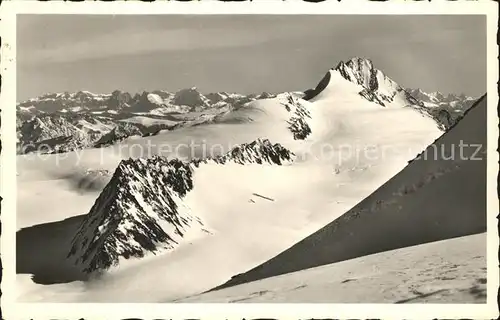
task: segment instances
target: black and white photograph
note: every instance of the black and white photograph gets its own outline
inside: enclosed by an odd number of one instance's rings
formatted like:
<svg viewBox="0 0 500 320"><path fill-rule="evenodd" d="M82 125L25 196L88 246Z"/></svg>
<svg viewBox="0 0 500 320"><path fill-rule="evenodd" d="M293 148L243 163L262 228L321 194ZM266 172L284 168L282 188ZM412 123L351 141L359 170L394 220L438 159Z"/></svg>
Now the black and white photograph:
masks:
<svg viewBox="0 0 500 320"><path fill-rule="evenodd" d="M153 14L77 13L70 14L17 14L15 22L15 168L1 168L16 180L10 183L2 176L2 192L14 186L15 212L2 212L2 220L10 214L15 230L15 302L20 303L144 303L188 305L192 303L391 304L460 304L483 305L496 300L497 292L488 290L492 272L497 287L498 265L488 244L489 234L497 229L487 224L499 213L488 210L496 199L496 170L488 167L489 161L497 162L497 137L488 135L489 125L496 125L497 92L489 92L488 13L478 14L334 14L217 14ZM14 137L3 125L2 143ZM13 105L1 105L3 121L7 121L4 111Z"/></svg>

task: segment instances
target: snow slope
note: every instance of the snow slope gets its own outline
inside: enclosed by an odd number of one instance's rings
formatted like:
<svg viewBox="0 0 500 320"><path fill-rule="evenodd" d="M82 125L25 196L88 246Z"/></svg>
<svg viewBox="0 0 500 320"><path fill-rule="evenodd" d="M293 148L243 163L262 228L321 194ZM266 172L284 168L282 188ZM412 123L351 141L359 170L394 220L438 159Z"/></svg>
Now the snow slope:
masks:
<svg viewBox="0 0 500 320"><path fill-rule="evenodd" d="M438 139L403 170L378 189L340 217L265 263L233 278L220 287L229 286L336 262L378 252L434 241L478 233L486 232L486 125L486 95L480 100L457 125Z"/></svg>
<svg viewBox="0 0 500 320"><path fill-rule="evenodd" d="M253 101L218 117L214 123L184 128L150 137L124 139L120 144L99 150L69 153L63 158L52 155L43 163L31 162L19 157L20 187L43 177L61 178L61 172L82 168L114 170L122 159L160 155L188 160L225 153L233 147L262 138L278 143L296 155L295 162L286 166L271 166L255 164L208 164L200 167L194 176L192 191L182 200L211 232L183 242L173 250L157 255L148 255L140 259L132 259L91 281L82 281L79 275L70 283L60 282L47 286L27 282L25 274L18 275L22 301L90 301L151 302L177 299L207 290L225 281L233 275L264 262L340 215L360 201L389 179L442 133L432 119L411 108L402 106L386 108L365 99L359 94L360 86L345 79L333 69L329 72L331 80L324 91L310 101L294 99L292 104L286 94L270 99ZM23 197L17 201L27 225L35 211L33 202L25 205ZM84 214L91 208L93 202L89 201L86 205L65 205ZM370 156L364 153L368 148L380 153L383 146L391 151L383 156ZM38 230L43 235L44 224L23 231L30 236L37 233L28 230ZM48 197L59 191L37 189L39 195ZM42 238L29 238L33 242L42 244ZM55 277L46 269L45 279ZM33 266L42 262L25 259ZM68 244L67 253L71 238L61 235ZM148 145L154 146L145 153Z"/></svg>
<svg viewBox="0 0 500 320"><path fill-rule="evenodd" d="M393 250L361 257L350 260L308 269L265 279L178 300L175 302L192 303L486 303L486 235L484 234L473 235Z"/></svg>
<svg viewBox="0 0 500 320"><path fill-rule="evenodd" d="M120 260L132 258L143 258L148 252L156 253L164 249L173 249L183 242L192 229L202 229L203 223L183 202L183 198L194 189L193 177L198 169L208 164L221 165L232 163L243 165L255 163L263 165L284 165L293 161L293 155L278 144L273 144L268 140L260 140L235 147L226 154L208 159L183 162L176 159L171 160L161 157L122 161L109 182L87 215L72 242L72 246L68 256L86 272L100 271L119 264Z"/></svg>

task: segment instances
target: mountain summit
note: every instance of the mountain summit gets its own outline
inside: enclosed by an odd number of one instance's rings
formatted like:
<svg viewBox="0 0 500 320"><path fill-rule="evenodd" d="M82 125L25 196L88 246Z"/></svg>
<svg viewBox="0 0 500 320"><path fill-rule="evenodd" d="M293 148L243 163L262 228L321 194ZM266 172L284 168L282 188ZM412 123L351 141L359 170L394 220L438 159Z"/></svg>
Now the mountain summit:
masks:
<svg viewBox="0 0 500 320"><path fill-rule="evenodd" d="M356 57L345 62L341 61L333 70L338 71L345 79L363 87L359 94L367 99L383 106L387 106L399 99L408 104L417 105L419 104L417 100L405 91L405 89L383 73L382 71L374 67L373 62L369 59Z"/></svg>

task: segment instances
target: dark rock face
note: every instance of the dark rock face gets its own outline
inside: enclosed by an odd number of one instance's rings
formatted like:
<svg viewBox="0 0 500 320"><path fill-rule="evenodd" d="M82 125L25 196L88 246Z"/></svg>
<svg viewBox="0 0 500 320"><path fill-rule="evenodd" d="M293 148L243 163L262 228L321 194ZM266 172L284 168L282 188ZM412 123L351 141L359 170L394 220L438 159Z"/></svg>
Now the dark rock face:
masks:
<svg viewBox="0 0 500 320"><path fill-rule="evenodd" d="M91 209L72 242L72 246L68 256L86 272L104 270L119 263L120 258L141 258L146 254L175 248L182 242L186 232L194 228L202 228L203 224L182 200L194 187L193 176L197 168L209 162L221 165L231 162L242 165L255 164L282 165L293 161L294 154L279 144L273 144L267 139L259 139L250 143L239 145L226 154L217 157L205 159L196 159L190 162L184 162L176 159L170 160L157 156L147 159L131 159L122 161Z"/></svg>
<svg viewBox="0 0 500 320"><path fill-rule="evenodd" d="M304 92L304 96L303 99L307 101L308 101L312 99L322 92L328 85L331 79L331 75L328 71L325 75L314 89L309 89Z"/></svg>
<svg viewBox="0 0 500 320"><path fill-rule="evenodd" d="M295 140L302 140L306 139L309 134L311 134L311 129L308 123L307 124L307 119L311 118L309 111L304 107L300 100L296 98L290 94L285 94L285 102L280 103L289 111L293 113L292 117L287 121L289 125L288 129L292 132Z"/></svg>
<svg viewBox="0 0 500 320"><path fill-rule="evenodd" d="M181 105L188 106L192 108L201 107L206 107L207 103L206 98L199 92L198 92L196 88L191 88L187 89L184 89L177 92L174 96L173 101L172 99L173 104L177 105Z"/></svg>
<svg viewBox="0 0 500 320"><path fill-rule="evenodd" d="M358 93L360 94L360 95L369 101L374 102L380 105L385 107L385 105L383 101L379 99L379 97L371 91L368 90L368 89L364 89Z"/></svg>
<svg viewBox="0 0 500 320"><path fill-rule="evenodd" d="M113 91L110 98L108 99L107 104L108 108L115 109L121 109L128 105L132 99L131 95L127 92L123 92L119 90L114 90L116 91Z"/></svg>
<svg viewBox="0 0 500 320"><path fill-rule="evenodd" d="M386 104L394 101L394 98L397 93L403 91L403 88L389 78L382 72L374 67L372 61L368 59L360 58L356 57L346 62L341 61L335 68L345 79L362 86L364 89L358 93L368 100L376 103L382 106L386 106Z"/></svg>

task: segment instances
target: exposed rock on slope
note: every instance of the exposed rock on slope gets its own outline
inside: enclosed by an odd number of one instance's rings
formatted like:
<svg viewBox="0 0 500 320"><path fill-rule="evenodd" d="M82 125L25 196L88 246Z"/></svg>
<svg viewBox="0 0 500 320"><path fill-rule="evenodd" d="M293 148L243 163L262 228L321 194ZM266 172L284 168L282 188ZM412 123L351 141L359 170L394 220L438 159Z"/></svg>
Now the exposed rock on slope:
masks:
<svg viewBox="0 0 500 320"><path fill-rule="evenodd" d="M217 289L354 258L375 253L429 242L486 232L486 96L484 96L467 113L465 117L431 145L404 169L356 206L337 219L285 251L254 269L236 276Z"/></svg>
<svg viewBox="0 0 500 320"><path fill-rule="evenodd" d="M198 167L207 163L223 165L229 162L244 165L252 163L260 164L281 165L292 162L295 155L279 144L273 144L268 140L259 139L253 142L235 147L227 154L202 160L194 160L188 163L175 159L171 160L158 156L148 159L126 160L121 162L111 179L94 204L73 240L68 258L73 259L75 264L80 265L85 272L90 272L105 269L118 264L121 258L142 257L148 252L155 253L162 250L175 248L180 244L189 230L202 228L202 221L184 204L183 199L187 193L193 190L193 176Z"/></svg>
<svg viewBox="0 0 500 320"><path fill-rule="evenodd" d="M287 111L292 113L291 118L287 122L289 125L289 129L292 133L295 140L304 140L311 133L311 129L307 121L307 120L311 118L310 112L308 111L298 99L291 94L285 94L284 98L285 102L280 103L285 107Z"/></svg>
<svg viewBox="0 0 500 320"><path fill-rule="evenodd" d="M274 164L278 165L289 164L294 160L295 155L287 149L280 145L279 143L273 144L267 139L258 139L250 143L245 143L235 147L229 152L226 154L203 161L212 161L219 164L224 164L228 162L232 162L243 165L252 163L261 164ZM194 163L198 163L202 160L195 160Z"/></svg>

